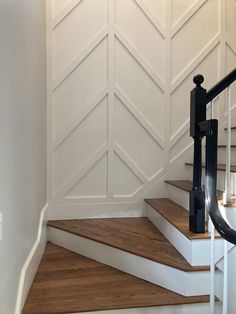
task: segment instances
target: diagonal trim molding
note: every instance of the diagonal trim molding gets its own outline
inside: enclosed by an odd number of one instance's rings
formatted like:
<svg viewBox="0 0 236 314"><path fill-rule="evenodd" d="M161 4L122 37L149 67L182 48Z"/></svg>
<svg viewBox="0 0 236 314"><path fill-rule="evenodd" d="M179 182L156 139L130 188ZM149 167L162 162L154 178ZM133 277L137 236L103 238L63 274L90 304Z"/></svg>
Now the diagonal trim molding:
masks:
<svg viewBox="0 0 236 314"><path fill-rule="evenodd" d="M70 0L69 2L59 13L53 20L52 23L52 27L54 31L64 19L80 4L81 4L83 0Z"/></svg>
<svg viewBox="0 0 236 314"><path fill-rule="evenodd" d="M107 36L108 34L108 28L106 27L100 31L90 42L84 49L81 54L77 56L63 72L57 76L53 83L53 91L55 91L67 78L88 56L92 53Z"/></svg>
<svg viewBox="0 0 236 314"><path fill-rule="evenodd" d="M153 68L141 55L132 44L122 33L117 27L116 29L116 34L115 32L116 37L120 42L123 46L131 55L144 70L155 83L162 91L165 91L166 87L164 82L163 80L156 72Z"/></svg>
<svg viewBox="0 0 236 314"><path fill-rule="evenodd" d="M147 183L149 181L143 172L135 163L124 151L119 144L115 141L114 146L115 151L117 154L121 159L128 167L139 179L143 184Z"/></svg>
<svg viewBox="0 0 236 314"><path fill-rule="evenodd" d="M221 37L222 36L218 33L194 58L178 75L178 76L173 79L171 86L171 93L173 93L178 86L185 80L198 65L202 63L202 62L216 47L220 42Z"/></svg>
<svg viewBox="0 0 236 314"><path fill-rule="evenodd" d="M84 210L93 208L92 212L99 216L98 212L104 213L102 206L112 213L114 207L123 214L132 207L140 213L146 212L142 207L140 197L146 197L154 194L161 195L166 192L161 181L171 171L178 178L184 170L180 165L180 160L186 158L191 149L188 145L187 136L189 122L186 116L187 100L182 103L182 99L186 99L186 86L191 86L191 77L201 70L207 72L208 80L214 82L215 77L222 77L230 67L236 53L236 41L232 34L233 24L227 31L226 0L191 0L179 10L173 13L174 2L170 0L150 4L149 0L123 0L121 6L119 0L101 1L101 5L96 6L99 21L91 20L84 15L82 21L84 39L87 39L84 46L76 49L76 24L70 18L74 9L79 14L86 3L85 12L89 17L92 3L99 0L70 0L58 2L56 17L51 13L53 0L48 0L48 18L47 22L48 40L48 115L49 119L48 138L48 192L54 214L61 205L65 210L67 203L71 206L70 215L76 215L76 208L80 209L78 215L85 216ZM106 115L107 133L104 140L91 141L91 149L80 166L76 161L73 168L61 159L55 159L60 152L58 148L73 135L78 135L72 132L84 122L86 129L86 136L90 133L90 128L95 126L99 129L99 121L93 111L103 105L106 100L107 107L100 113ZM67 194L78 182L88 190L89 182L81 180L88 172L106 154L107 164L107 195L102 196L90 195L87 190L72 197ZM134 183L127 194L116 184L116 157L121 159L127 167L123 168L125 178L130 175L130 171L140 180L142 187L136 191L138 184ZM63 114L60 110L59 94L70 102L70 89L67 84L71 79L73 83L76 97L74 106L68 106L68 120L63 119ZM184 45L185 34L190 41L192 33L208 32L195 45L186 50L186 57L180 56L181 37ZM72 38L72 50L56 51L59 36L54 36L55 32L66 31ZM209 17L212 11L216 18L210 28L204 28L200 22L201 16ZM116 140L116 129L131 120L125 118L130 115L133 123L124 127L131 131L124 134ZM144 140L147 145L145 152L137 154L136 146L141 145ZM135 25L141 23L151 34L141 33ZM74 136L73 142L68 141L68 154L73 153L73 146L76 140ZM83 150L88 143L79 137L79 147ZM86 78L70 74L81 70ZM116 100L122 107L122 112L116 109ZM106 184L99 178L94 178L97 184ZM147 174L145 169L148 164L153 171ZM61 59L66 62L65 66L54 61ZM76 89L77 84L85 88L80 88L81 98ZM131 141L130 150L122 148ZM135 137L136 130L140 131L140 139ZM130 19L130 8L136 11ZM155 115L158 115L159 126L155 122ZM66 174L64 179L60 175L61 171ZM58 209L58 215L62 215L62 209ZM133 73L126 75L127 68ZM234 0L229 5L234 9ZM214 63L214 70L208 69ZM157 62L155 55L161 56ZM100 26L94 28L93 23ZM142 90L142 96L139 100L140 92ZM83 99L91 99L84 103ZM89 88L92 81L93 89ZM62 104L65 110L67 104ZM58 94L53 97L59 88ZM121 77L122 83L118 83ZM159 12L154 11L161 8Z"/></svg>
<svg viewBox="0 0 236 314"><path fill-rule="evenodd" d="M134 1L139 8L151 23L160 34L163 38L163 39L165 38L167 34L166 35L166 30L165 28L160 21L156 18L152 12L144 2L143 0L134 0Z"/></svg>
<svg viewBox="0 0 236 314"><path fill-rule="evenodd" d="M115 94L126 107L134 118L139 122L142 126L152 137L161 147L163 149L165 149L165 146L163 137L158 134L157 132L138 109L137 108L125 94L118 85L116 85L115 90Z"/></svg>
<svg viewBox="0 0 236 314"><path fill-rule="evenodd" d="M108 89L107 87L99 93L96 98L91 101L91 102L84 105L83 108L79 110L65 127L65 128L61 130L59 134L56 137L53 143L53 150L55 151L78 126L89 116L92 112L102 101L108 94Z"/></svg>
<svg viewBox="0 0 236 314"><path fill-rule="evenodd" d="M96 150L96 151L92 156L88 157L87 161L82 165L80 167L78 170L75 170L75 173L68 179L66 181L56 192L53 197L63 197L70 191L95 164L107 153L108 149L108 145L106 144Z"/></svg>
<svg viewBox="0 0 236 314"><path fill-rule="evenodd" d="M176 21L171 30L171 38L173 38L182 27L198 12L206 2L208 0L197 0L180 18Z"/></svg>

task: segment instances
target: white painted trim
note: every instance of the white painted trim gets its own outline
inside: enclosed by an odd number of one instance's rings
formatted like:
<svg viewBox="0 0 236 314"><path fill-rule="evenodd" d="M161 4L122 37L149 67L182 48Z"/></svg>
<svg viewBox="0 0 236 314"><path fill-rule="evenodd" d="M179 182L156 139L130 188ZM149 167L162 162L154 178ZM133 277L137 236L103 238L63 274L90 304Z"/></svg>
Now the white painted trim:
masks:
<svg viewBox="0 0 236 314"><path fill-rule="evenodd" d="M104 203L97 203L67 204L59 203L61 204L49 204L49 220L79 219L92 218L102 218L135 217L140 217L144 216L142 213L142 209L137 208L135 209L131 208L130 210L129 208L132 203Z"/></svg>
<svg viewBox="0 0 236 314"><path fill-rule="evenodd" d="M165 27L163 27L163 25L155 16L152 11L153 10L150 10L148 6L145 2L146 1L140 0L135 0L135 2L140 9L147 18L152 24L155 28L160 34L164 39L167 35L166 34L167 32Z"/></svg>
<svg viewBox="0 0 236 314"><path fill-rule="evenodd" d="M190 63L186 65L186 66L173 80L171 86L171 92L173 93L178 87L191 73L213 50L220 42L220 33L217 33L212 39L193 59Z"/></svg>
<svg viewBox="0 0 236 314"><path fill-rule="evenodd" d="M69 65L66 69L65 69L59 74L58 74L53 83L53 91L54 91L65 81L67 77L69 77L72 72L92 53L107 36L108 32L107 28L105 27L95 36L83 50Z"/></svg>
<svg viewBox="0 0 236 314"><path fill-rule="evenodd" d="M53 243L80 254L130 274L158 285L185 296L204 295L209 294L210 288L209 284L210 282L210 275L209 271L187 272L171 267L125 251L98 242L51 227L48 227L48 240Z"/></svg>
<svg viewBox="0 0 236 314"><path fill-rule="evenodd" d="M189 263L193 266L199 266L210 265L210 239L205 240L199 239L201 240L190 240L170 223L166 219L150 206L148 204L147 211L147 216L158 229L173 245ZM223 255L223 241L220 237L215 242L215 261L218 261Z"/></svg>
<svg viewBox="0 0 236 314"><path fill-rule="evenodd" d="M188 10L187 9L184 13L174 24L171 30L171 38L173 38L177 33L189 20L191 18L199 11L204 4L205 4L206 0L199 0L195 2L194 3Z"/></svg>
<svg viewBox="0 0 236 314"><path fill-rule="evenodd" d="M54 30L71 12L84 0L70 0L68 4L66 4L62 10L55 16L52 22L53 28Z"/></svg>
<svg viewBox="0 0 236 314"><path fill-rule="evenodd" d="M143 114L137 109L135 105L125 94L117 84L115 87L115 93L116 95L119 99L125 106L133 117L140 123L149 134L156 142L158 144L164 149L166 148L163 138L153 127L145 118Z"/></svg>
<svg viewBox="0 0 236 314"><path fill-rule="evenodd" d="M144 70L155 83L163 92L165 89L165 85L163 81L163 80L152 67L150 64L148 64L142 56L136 49L133 45L126 37L118 27L117 25L116 28L116 37L124 47L134 58L138 63Z"/></svg>
<svg viewBox="0 0 236 314"><path fill-rule="evenodd" d="M207 303L201 303L197 304L186 304L182 305L164 306L150 307L142 308L120 309L114 310L110 310L91 312L86 312L86 314L95 314L93 313L100 314L171 314L190 314L188 313L195 314L209 314L209 304ZM221 309L221 304L217 304L216 309L216 313L214 314L219 314ZM78 313L73 313L76 314L82 314L82 312Z"/></svg>
<svg viewBox="0 0 236 314"><path fill-rule="evenodd" d="M178 230L171 224L161 215L149 205L147 205L147 216L148 218L157 228L172 244L181 254L192 266L192 252L191 241L188 239Z"/></svg>
<svg viewBox="0 0 236 314"><path fill-rule="evenodd" d="M22 310L27 297L29 291L32 284L40 262L46 246L47 240L47 222L48 204L46 204L42 210L41 210L37 235L37 237L26 259L21 271L18 288L17 298L15 310L15 314L20 314Z"/></svg>
<svg viewBox="0 0 236 314"><path fill-rule="evenodd" d="M188 192L170 184L166 184L166 185L168 192L168 198L175 203L187 210L189 210L189 192Z"/></svg>

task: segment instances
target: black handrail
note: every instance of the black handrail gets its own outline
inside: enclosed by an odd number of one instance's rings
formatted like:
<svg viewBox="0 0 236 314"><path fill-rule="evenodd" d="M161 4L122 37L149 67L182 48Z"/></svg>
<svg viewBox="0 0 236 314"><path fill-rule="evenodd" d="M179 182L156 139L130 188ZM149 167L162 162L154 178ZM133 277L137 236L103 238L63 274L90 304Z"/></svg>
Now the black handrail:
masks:
<svg viewBox="0 0 236 314"><path fill-rule="evenodd" d="M206 99L206 103L208 103L210 102L217 96L225 89L230 85L236 80L236 69L235 69L232 71L225 77L221 80L207 92Z"/></svg>
<svg viewBox="0 0 236 314"><path fill-rule="evenodd" d="M232 229L223 217L219 208L218 203L216 191L217 181L217 147L218 125L218 120L213 119L200 123L200 127L203 132L205 132L206 140L206 170L205 174L206 180L205 184L206 204L209 214L214 225L219 234L225 239L231 243L236 244L236 230Z"/></svg>
<svg viewBox="0 0 236 314"><path fill-rule="evenodd" d="M219 208L216 193L217 171L217 135L218 129L217 120L206 120L206 105L218 95L234 81L236 80L236 68L234 70L207 92L201 85L205 78L201 75L195 76L193 80L196 86L191 92L190 121L190 136L192 136L194 140L194 159L193 186L190 195L189 228L193 233L205 232L205 202L208 209L213 223L217 231L226 239L230 242L236 244L236 231L231 228L224 219ZM201 171L202 167L201 150L201 141L204 136L206 136L206 179L207 179L205 192L201 185Z"/></svg>

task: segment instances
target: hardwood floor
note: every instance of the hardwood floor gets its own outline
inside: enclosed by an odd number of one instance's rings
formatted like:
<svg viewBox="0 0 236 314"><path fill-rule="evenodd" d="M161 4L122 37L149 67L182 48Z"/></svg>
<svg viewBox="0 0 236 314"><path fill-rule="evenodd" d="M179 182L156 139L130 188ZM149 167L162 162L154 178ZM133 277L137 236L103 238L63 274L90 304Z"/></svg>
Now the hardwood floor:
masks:
<svg viewBox="0 0 236 314"><path fill-rule="evenodd" d="M208 302L209 296L185 297L120 271L52 244L48 243L25 305L22 314L62 314L77 313L91 311L145 307L168 305L186 304L204 302Z"/></svg>
<svg viewBox="0 0 236 314"><path fill-rule="evenodd" d="M48 225L55 228L72 233L73 234L88 238L99 242L149 259L185 271L200 271L209 270L209 266L191 266L184 258L174 247L147 218L107 218L105 219L87 219L73 220L49 221Z"/></svg>
<svg viewBox="0 0 236 314"><path fill-rule="evenodd" d="M153 209L157 211L167 220L190 240L199 239L209 239L210 237L210 233L206 232L207 233L192 233L189 229L189 215L187 210L177 204L166 198L158 198L154 199L146 199L145 202L150 205ZM215 235L216 237L220 237L218 233L216 231Z"/></svg>

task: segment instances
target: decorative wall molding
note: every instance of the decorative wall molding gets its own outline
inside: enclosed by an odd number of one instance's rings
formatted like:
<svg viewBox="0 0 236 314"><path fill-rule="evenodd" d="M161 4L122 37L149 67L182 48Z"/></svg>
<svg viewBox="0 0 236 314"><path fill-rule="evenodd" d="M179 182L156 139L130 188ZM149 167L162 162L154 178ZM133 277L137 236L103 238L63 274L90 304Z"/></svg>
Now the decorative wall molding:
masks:
<svg viewBox="0 0 236 314"><path fill-rule="evenodd" d="M82 208L89 208L87 216L110 215L117 215L118 211L131 213L128 208L134 206L141 196L146 196L156 185L158 194L160 182L168 173L191 149L191 139L187 140L187 134L189 127L189 92L192 87L192 76L202 71L206 78L206 87L213 84L229 69L235 66L226 60L226 49L230 49L236 56L236 39L232 35L234 20L227 16L230 8L226 8L226 0L192 0L187 3L180 3L181 10L177 11L172 0L164 0L162 17L155 12L159 4L151 5L147 0L101 0L95 11L91 11L93 0L66 0L56 3L56 10L52 7L56 0L49 0L47 21L48 41L48 192L54 220L58 205L58 217L86 216L86 210L82 214ZM75 24L70 19L81 10L86 18L80 24L87 42L83 39L84 47L76 48L80 39L77 35ZM74 189L78 184L86 189L90 177L95 194L91 196L88 190L83 196ZM60 41L62 31L67 33L69 38L73 40L60 51L55 48ZM118 176L116 157L123 163L122 178ZM215 22L208 28L200 21L207 16ZM117 190L129 180L130 184L127 193ZM217 101L215 105L217 114L221 114L221 101ZM67 214L63 215L62 210L67 204L71 206ZM101 159L107 163L103 170L99 165ZM225 21L230 21L230 29L224 29ZM107 101L106 117L101 118ZM139 202L138 207L134 214L142 213ZM176 167L176 176L181 175L180 168ZM194 38L193 34L204 34ZM95 171L94 178L90 171ZM107 210L102 210L103 203ZM235 4L227 2L227 6ZM182 48L188 44L188 49Z"/></svg>

